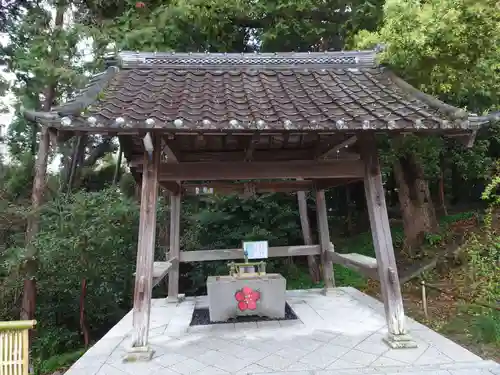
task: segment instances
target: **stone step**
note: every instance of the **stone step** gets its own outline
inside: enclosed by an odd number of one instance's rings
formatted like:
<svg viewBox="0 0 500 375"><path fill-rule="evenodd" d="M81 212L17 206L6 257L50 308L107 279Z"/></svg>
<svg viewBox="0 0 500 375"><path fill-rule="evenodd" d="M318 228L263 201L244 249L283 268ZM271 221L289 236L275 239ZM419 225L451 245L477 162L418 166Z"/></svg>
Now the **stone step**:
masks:
<svg viewBox="0 0 500 375"><path fill-rule="evenodd" d="M334 370L326 372L317 371L314 375L369 375L500 375L500 364L493 361L475 361L473 362L463 362L446 364L426 365L396 367L390 366L371 369L367 368L347 370Z"/></svg>
<svg viewBox="0 0 500 375"><path fill-rule="evenodd" d="M392 366L373 368L369 368L326 370L308 371L307 373L311 375L500 375L500 364L493 361L485 361L463 362L446 364L424 365ZM305 371L282 371L284 372L264 373L259 373L254 375L302 375Z"/></svg>
<svg viewBox="0 0 500 375"><path fill-rule="evenodd" d="M430 374L443 375L500 375L500 365L493 361L476 361L472 362L463 362L435 365L424 365L408 367L401 369L394 368L380 369L384 375L405 375L432 375ZM375 372L372 375L379 374Z"/></svg>

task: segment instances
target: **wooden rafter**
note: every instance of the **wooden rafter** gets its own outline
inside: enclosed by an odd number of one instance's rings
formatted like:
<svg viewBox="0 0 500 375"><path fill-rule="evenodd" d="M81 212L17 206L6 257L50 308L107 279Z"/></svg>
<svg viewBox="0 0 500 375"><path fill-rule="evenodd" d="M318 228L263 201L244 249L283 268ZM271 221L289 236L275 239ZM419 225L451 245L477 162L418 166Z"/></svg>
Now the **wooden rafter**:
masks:
<svg viewBox="0 0 500 375"><path fill-rule="evenodd" d="M169 191L170 193L175 195L180 193L182 188L182 186L180 183L173 181L160 181L159 183L161 187Z"/></svg>
<svg viewBox="0 0 500 375"><path fill-rule="evenodd" d="M167 137L163 137L161 142L163 154L166 156L166 163L170 164L171 163L179 163L178 152L172 145L170 139ZM179 194L181 191L181 181L171 181L167 182L159 183L162 187L168 190L175 195Z"/></svg>
<svg viewBox="0 0 500 375"><path fill-rule="evenodd" d="M245 161L247 161L248 162L253 160L253 155L255 148L256 145L259 141L259 135L253 135L253 136L249 138L247 146L245 152Z"/></svg>
<svg viewBox="0 0 500 375"><path fill-rule="evenodd" d="M357 142L357 136L352 136L347 139L339 143L336 139L333 145L331 141L324 144L320 144L317 149L315 153L317 159L326 159L331 156L339 152L343 149L352 145Z"/></svg>
<svg viewBox="0 0 500 375"><path fill-rule="evenodd" d="M178 155L178 151L174 148L170 141L164 137L162 140L162 150L165 155L167 158L167 162L174 163L178 163L179 161Z"/></svg>

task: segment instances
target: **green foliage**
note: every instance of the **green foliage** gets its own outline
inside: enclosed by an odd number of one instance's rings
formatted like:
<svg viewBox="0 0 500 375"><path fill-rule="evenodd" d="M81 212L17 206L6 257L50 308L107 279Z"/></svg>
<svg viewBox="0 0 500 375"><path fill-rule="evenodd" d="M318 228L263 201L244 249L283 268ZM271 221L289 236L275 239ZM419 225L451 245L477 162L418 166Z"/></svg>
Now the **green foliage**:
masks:
<svg viewBox="0 0 500 375"><path fill-rule="evenodd" d="M478 214L476 212L466 211L467 212L462 212L455 214L444 216L440 219L440 223L444 225L450 224L456 222L469 219L470 219Z"/></svg>
<svg viewBox="0 0 500 375"><path fill-rule="evenodd" d="M83 279L87 280L86 317L92 336L96 337L106 331L128 311L130 305L136 252L138 220L138 210L135 202L123 196L113 188L97 193L88 193L80 192L73 195L61 195L56 199L47 203L43 210L40 231L34 243L38 251L39 266L37 287L38 291L36 316L39 323L37 327L38 338L35 342L33 348L36 353L44 358L81 345L79 330L79 301L81 293L81 284ZM10 274L15 275L13 265L23 260L24 247L10 250L14 258L7 259L4 263L4 267L10 267ZM10 285L19 285L17 277L6 281L2 291L7 292ZM4 296L4 303L10 293Z"/></svg>
<svg viewBox="0 0 500 375"><path fill-rule="evenodd" d="M493 343L500 347L500 315L497 311L493 311L489 313L483 312L479 315L474 318L472 322L472 331L477 341L487 343Z"/></svg>
<svg viewBox="0 0 500 375"><path fill-rule="evenodd" d="M147 1L144 8L137 9L132 1L94 2L90 8L90 14L94 14L106 27L91 21L88 16L81 20L90 24L91 35L103 45L107 41L116 42L119 49L157 51L176 50L182 51L239 52L259 49L263 51L301 51L339 49L361 28L375 31L382 14L382 1L378 0L373 1L359 0L347 2L342 0L327 3L316 0L288 0L256 1L230 0L192 1L177 0L167 2Z"/></svg>
<svg viewBox="0 0 500 375"><path fill-rule="evenodd" d="M371 257L375 257L375 250L373 244L372 234L369 230L365 232L360 234L343 240L341 239L336 243L335 250L341 253L356 253L364 255ZM402 228L398 226L391 227L391 231L394 249L400 249L404 241L404 234Z"/></svg>
<svg viewBox="0 0 500 375"><path fill-rule="evenodd" d="M228 196L206 196L199 200L188 202L184 205L183 222L184 233L181 239L181 247L186 250L237 248L241 246L242 241L267 240L270 246L283 246L303 243L297 207L297 200L295 195L275 194L265 194L249 198L245 198L234 195ZM194 263L186 273L192 285L189 292L194 292L204 288L206 276L228 272L226 262L205 262L201 263ZM271 260L269 264L269 269L283 263L281 260Z"/></svg>
<svg viewBox="0 0 500 375"><path fill-rule="evenodd" d="M335 284L337 287L348 286L360 289L364 289L367 285L367 279L362 276L356 272L340 265L334 265L334 272Z"/></svg>
<svg viewBox="0 0 500 375"><path fill-rule="evenodd" d="M53 356L45 360L41 361L41 364L35 365L36 373L40 375L51 374L58 370L62 369L67 368L75 362L84 354L85 350L83 349L77 351L69 352Z"/></svg>
<svg viewBox="0 0 500 375"><path fill-rule="evenodd" d="M469 343L479 344L479 346L491 344L496 349L500 348L500 315L497 311L487 310L469 304L465 304L460 306L455 316L441 328L441 332L450 335L455 335L458 337L466 337Z"/></svg>
<svg viewBox="0 0 500 375"><path fill-rule="evenodd" d="M478 113L493 109L500 105L498 94L500 90L500 15L497 2L493 0L472 1L468 0L432 0L423 2L418 0L391 0L385 2L382 22L377 31L361 31L352 40L351 48L372 48L380 43L386 48L379 56L381 62L388 65L397 73L420 90L435 96L450 104ZM485 179L493 161L491 149L491 144L498 144L498 127L481 131L473 148L466 150L455 142L445 142L435 137L407 137L402 141L390 142L391 150L382 152L382 159L391 167L396 156L412 153L423 166L426 177L432 180L438 177L443 166L440 159L441 152L445 155L447 164L453 169L453 189L457 189L457 184L471 181L466 191L470 191L480 180ZM457 191L456 197L462 197L463 191Z"/></svg>
<svg viewBox="0 0 500 375"><path fill-rule="evenodd" d="M441 244L442 243L444 239L442 235L438 233L426 233L425 236L425 241L431 246L437 246Z"/></svg>
<svg viewBox="0 0 500 375"><path fill-rule="evenodd" d="M490 202L493 207L500 207L500 162L497 161L496 172L493 176L491 182L487 186L482 195L482 199Z"/></svg>
<svg viewBox="0 0 500 375"><path fill-rule="evenodd" d="M424 91L439 96L457 104L462 103L474 109L486 109L498 104L498 95L500 84L499 62L500 48L500 15L497 2L493 0L472 1L468 0L434 0L423 2L416 0L389 0L384 7L383 26L375 33L362 32L358 35L355 42L358 46L366 47L381 42L387 47L380 59L400 72L408 80Z"/></svg>
<svg viewBox="0 0 500 375"><path fill-rule="evenodd" d="M186 244L188 250L195 249L209 249L229 247L239 247L242 241L265 239L269 241L270 246L283 246L289 244L299 244L303 242L300 227L300 222L297 210L297 199L295 195L273 194L264 194L246 199L235 195L225 197L221 196L207 197L198 207L198 212L189 217L190 231L196 230L195 244ZM233 223L238 223L236 229Z"/></svg>
<svg viewBox="0 0 500 375"><path fill-rule="evenodd" d="M144 9L137 9L133 0L93 0L82 2L48 3L52 9L30 1L24 14L13 3L0 12L0 18L8 14L9 44L0 57L16 75L17 83L12 89L16 99L16 117L9 128L8 145L16 164L10 167L2 178L0 202L1 234L5 244L0 250L1 267L0 314L7 319L18 316L17 308L22 284L18 270L24 254L24 224L29 211L34 154L38 140L38 129L18 116L20 107L41 109L48 87L56 90L51 106L71 96L82 81L83 74L102 70L105 52L120 49L154 51L210 52L339 50L354 44L364 47L384 43L387 47L381 59L417 87L452 103L479 112L498 105L499 79L499 13L493 0L395 1L365 0L325 2L321 0L297 0L247 1L241 0L147 1ZM33 352L43 358L81 346L79 319L79 302L82 279L87 280L86 312L92 338L97 338L130 309L136 256L138 217L137 203L133 200L135 183L131 174L123 174L119 187L104 189L113 175L112 163L105 162L100 170L85 170L83 187L91 191L59 196L59 186L50 186L42 216L41 230L36 239L39 260L37 310L38 328ZM269 194L247 199L234 196L185 198L183 207L181 249L190 250L239 247L243 240L267 239L271 246L299 244L303 243L295 195ZM455 143L435 137L419 138L409 136L397 144L387 138L381 140L384 181L391 181L391 169L396 157L411 152L423 166L431 182L441 174L439 157L443 155L454 174L453 189L470 192L488 176L492 161L500 156L500 130L498 126L479 133L475 147L467 151ZM498 236L491 231L486 240L472 237L469 252L472 279L485 290L477 297L494 298L492 267L498 252ZM207 276L227 272L226 261L181 265L182 292L201 293ZM268 270L283 273L289 288L322 287L312 284L305 264L298 259L271 259ZM367 227L360 225L361 235L335 242L337 251L375 256L372 239ZM344 190L328 191L329 222L333 233L342 237L345 219ZM55 28L50 20L55 5L77 9L73 24ZM367 282L354 272L335 265L335 283L363 288ZM91 37L95 60L88 64L81 61L82 51L76 45L86 37ZM158 206L158 241L162 240L168 211L162 200ZM42 369L50 371L70 361L72 354L44 362ZM484 194L490 202L499 202L496 192L500 181L496 176ZM356 225L364 214L360 197L351 197ZM395 249L399 249L404 240L403 230L397 226L392 232ZM475 325L482 334L492 330L491 324L479 318ZM68 144L58 149L66 164L71 148ZM157 246L157 260L165 254L163 243ZM426 239L433 245L440 241L437 234ZM65 173L57 173L49 180L50 185ZM97 139L91 139L86 149L91 150Z"/></svg>
<svg viewBox="0 0 500 375"><path fill-rule="evenodd" d="M38 312L40 329L64 325L71 333L78 332L79 312L78 296L80 295L81 283L83 279L87 279L87 290L86 307L88 323L94 333L98 333L120 319L129 310L137 242L138 214L137 205L112 189L98 193L79 193L67 196L63 196L47 205L43 213L41 229L36 241L40 262L38 289L43 292L38 297ZM58 344L68 347L68 343L63 336L52 342L53 351L41 355L56 355L61 349ZM76 337L73 345L78 344L80 338Z"/></svg>

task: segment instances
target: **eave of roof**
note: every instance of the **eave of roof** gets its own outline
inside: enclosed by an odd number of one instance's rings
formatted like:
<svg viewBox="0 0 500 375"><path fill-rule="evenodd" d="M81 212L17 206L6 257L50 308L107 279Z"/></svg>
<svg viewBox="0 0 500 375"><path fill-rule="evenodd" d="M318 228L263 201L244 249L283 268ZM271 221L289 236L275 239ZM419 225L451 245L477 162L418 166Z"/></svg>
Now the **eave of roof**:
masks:
<svg viewBox="0 0 500 375"><path fill-rule="evenodd" d="M214 53L155 53L123 52L118 55L117 66L111 66L104 72L93 77L84 89L79 92L72 100L47 112L23 110L26 119L51 127L71 131L92 131L96 132L122 128L132 130L159 128L175 131L227 130L273 130L275 125L270 127L264 120L250 121L246 124L233 120L227 121L227 125L214 127L213 121L202 119L195 125L178 118L160 123L151 118L140 121L134 121L117 116L105 124L99 121L93 116L86 113L93 104L100 101L100 97L120 71L172 70L178 72L212 72L209 74L238 73L253 74L260 71L287 72L322 71L336 69L353 72L365 69L377 68L375 51L349 51L343 52L236 54ZM474 116L461 109L449 105L418 90L386 69L383 72L389 76L392 84L410 97L415 99L437 112L439 116L433 116L432 124L423 120L414 120L411 127L404 126L405 131L433 130L446 131L455 129L476 130L482 125L500 119L499 112L484 116ZM391 120L369 121L360 119L347 126L343 118L339 118L333 121L318 123L313 119L306 125L295 126L284 121L280 126L285 130L403 130L402 126ZM420 110L424 115L427 111Z"/></svg>

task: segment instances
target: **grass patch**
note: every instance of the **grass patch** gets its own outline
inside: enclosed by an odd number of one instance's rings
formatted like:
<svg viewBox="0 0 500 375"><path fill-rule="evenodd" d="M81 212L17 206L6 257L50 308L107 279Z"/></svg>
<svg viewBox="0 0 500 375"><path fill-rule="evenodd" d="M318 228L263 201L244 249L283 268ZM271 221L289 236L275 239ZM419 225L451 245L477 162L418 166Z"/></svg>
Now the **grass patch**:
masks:
<svg viewBox="0 0 500 375"><path fill-rule="evenodd" d="M358 273L341 265L334 265L334 273L335 285L338 287L346 286L350 286L359 289L363 289L367 287L367 279L362 276Z"/></svg>
<svg viewBox="0 0 500 375"><path fill-rule="evenodd" d="M305 266L300 266L293 264L286 267L282 275L286 280L286 286L288 290L307 289L318 288L322 288L324 284L322 282L314 284L309 274L308 268Z"/></svg>
<svg viewBox="0 0 500 375"><path fill-rule="evenodd" d="M478 316L473 319L472 326L472 330L474 335L477 340L482 342L494 344L500 348L500 318L498 313L495 315L484 315Z"/></svg>
<svg viewBox="0 0 500 375"><path fill-rule="evenodd" d="M468 212L463 212L451 215L441 217L438 222L442 225L445 225L454 223L458 221L469 219L479 214L475 211L466 211Z"/></svg>
<svg viewBox="0 0 500 375"><path fill-rule="evenodd" d="M354 253L361 254L366 256L375 257L375 252L371 232L369 231L347 238L335 239L335 250L341 253ZM307 266L292 264L282 268L282 275L287 279L287 290L321 288L324 286L324 282L313 283L310 277ZM350 286L362 290L366 288L368 280L358 273L338 264L333 266L334 271L335 285L340 287L345 286ZM440 224L445 225L470 218L478 214L475 212L466 212L452 215L441 218ZM393 243L395 249L401 248L404 241L404 231L401 225L391 227ZM489 323L483 322L478 324L486 325Z"/></svg>
<svg viewBox="0 0 500 375"><path fill-rule="evenodd" d="M459 308L456 315L447 321L441 327L437 327L438 331L454 341L485 358L496 360L500 360L500 313L493 311L486 311L470 305L464 305Z"/></svg>
<svg viewBox="0 0 500 375"><path fill-rule="evenodd" d="M85 349L81 349L76 351L65 353L60 354L49 358L40 362L37 373L41 375L49 374L53 373L58 370L65 369L71 366L75 362L85 353Z"/></svg>
<svg viewBox="0 0 500 375"><path fill-rule="evenodd" d="M288 291L289 290L323 288L324 286L323 280L318 283L313 283L309 274L307 266L298 266L293 264L285 268L287 270L281 274L286 278ZM355 271L346 268L340 265L333 265L335 285L339 287L346 286L351 286L360 289L366 288L367 280Z"/></svg>

